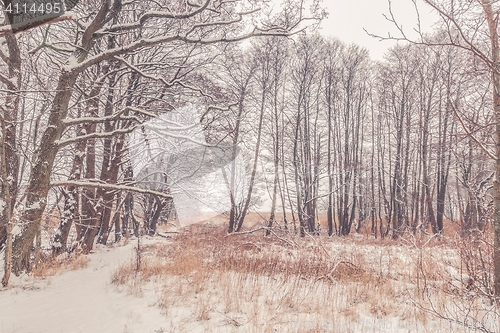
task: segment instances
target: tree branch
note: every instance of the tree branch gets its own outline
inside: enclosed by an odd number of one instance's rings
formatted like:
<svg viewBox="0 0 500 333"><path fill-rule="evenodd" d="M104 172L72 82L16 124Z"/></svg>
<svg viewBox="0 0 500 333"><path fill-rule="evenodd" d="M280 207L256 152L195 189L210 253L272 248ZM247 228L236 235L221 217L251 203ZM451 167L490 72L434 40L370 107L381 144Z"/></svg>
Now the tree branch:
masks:
<svg viewBox="0 0 500 333"><path fill-rule="evenodd" d="M457 117L467 135L475 141L486 154L492 159L496 161L498 158L496 157L490 152L484 146L481 142L474 137L466 127L462 119L458 113L455 107L451 102L449 99L448 102L452 109L454 113Z"/></svg>
<svg viewBox="0 0 500 333"><path fill-rule="evenodd" d="M147 111L143 110L133 107L126 107L115 114L103 117L86 117L71 119L67 119L63 120L63 124L66 126L79 125L85 123L89 124L90 123L96 124L98 123L102 123L119 119L124 120L139 120L134 117L122 117L122 114L128 111L132 111L143 114L150 117L156 117L156 115Z"/></svg>
<svg viewBox="0 0 500 333"><path fill-rule="evenodd" d="M105 60L108 60L117 56L129 53L140 48L147 47L163 43L178 41L182 41L186 43L211 44L222 42L230 43L247 39L251 37L268 36L289 36L295 33L285 32L275 32L277 29L262 30L256 27L252 31L246 34L228 38L224 37L218 38L193 38L189 37L185 34L179 35L170 35L146 39L141 39L128 45L128 46L111 49L89 58L87 60L80 63L71 63L63 68L69 72L80 73L89 67Z"/></svg>
<svg viewBox="0 0 500 333"><path fill-rule="evenodd" d="M184 19L192 17L204 11L208 6L211 0L206 0L204 4L194 11L193 12L175 13L164 11L151 11L144 14L140 17L136 23L117 25L111 27L99 33L99 34L111 32L121 32L136 29L142 28L145 22L150 19L155 18L180 19Z"/></svg>
<svg viewBox="0 0 500 333"><path fill-rule="evenodd" d="M84 180L74 181L69 180L65 181L59 181L51 182L50 185L52 187L63 187L70 186L90 188L100 188L108 190L126 191L139 193L144 194L150 194L155 195L166 198L171 199L173 195L171 195L157 191L139 188L125 185L111 184L97 182L94 180L90 180L86 181Z"/></svg>
<svg viewBox="0 0 500 333"><path fill-rule="evenodd" d="M117 135L126 134L131 132L142 125L143 124L138 124L128 128L122 129L117 129L113 131L109 132L97 133L93 133L85 135L78 136L70 139L62 140L55 140L54 144L59 146L59 148L66 146L70 144L85 140L103 138L107 138L112 137Z"/></svg>

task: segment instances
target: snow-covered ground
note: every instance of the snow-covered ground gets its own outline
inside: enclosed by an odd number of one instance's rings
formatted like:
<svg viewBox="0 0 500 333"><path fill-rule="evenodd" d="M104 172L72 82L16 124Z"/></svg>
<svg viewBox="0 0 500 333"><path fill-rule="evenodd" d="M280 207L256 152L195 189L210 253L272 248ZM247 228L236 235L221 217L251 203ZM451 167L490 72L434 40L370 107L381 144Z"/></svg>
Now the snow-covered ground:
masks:
<svg viewBox="0 0 500 333"><path fill-rule="evenodd" d="M449 245L441 244L419 250L414 246L407 246L390 241L382 243L354 235L344 238L319 238L310 239L288 238L288 244L284 239L252 234L226 237L225 229L200 227L181 229L168 238L141 236L141 269L136 272L136 239L113 247L96 246L85 268L73 270L63 269L55 276L44 278L30 276L12 277L8 288L0 289L0 333L167 333L248 333L325 332L320 328L309 330L307 325L327 322L330 332L471 332L464 326L473 318L499 318L480 296L470 300L459 295L468 291L460 282L468 277L455 270L457 255ZM412 300L428 309L429 305L443 307L446 318L465 320L451 329L449 321L429 314L413 305ZM343 323L364 322L361 328L343 329ZM394 329L374 329L372 325L390 322ZM429 298L418 298L417 290L429 289ZM447 293L440 287L445 281L455 290ZM415 264L420 266L419 275L425 274L425 280L415 276ZM418 329L406 329L406 324L419 324ZM488 332L498 332L497 325Z"/></svg>
<svg viewBox="0 0 500 333"><path fill-rule="evenodd" d="M134 245L131 241L127 246L112 248L98 246L89 257L90 261L86 268L72 271L66 271L41 281L27 276L18 278L13 276L9 287L0 289L0 333L109 333L142 332L161 333L167 325L167 318L158 307L152 306L144 297L137 297L117 290L116 286L111 284L111 277L114 270L126 261L134 260Z"/></svg>

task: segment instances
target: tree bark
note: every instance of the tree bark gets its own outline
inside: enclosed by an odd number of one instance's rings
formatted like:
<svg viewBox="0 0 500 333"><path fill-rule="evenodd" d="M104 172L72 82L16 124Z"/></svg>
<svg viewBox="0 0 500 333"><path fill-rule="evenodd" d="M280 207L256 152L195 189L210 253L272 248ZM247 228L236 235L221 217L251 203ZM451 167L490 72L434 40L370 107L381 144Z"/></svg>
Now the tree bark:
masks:
<svg viewBox="0 0 500 333"><path fill-rule="evenodd" d="M0 82L6 85L8 90L5 102L4 107L0 106L3 116L3 121L5 121L4 142L5 157L6 175L9 186L10 202L15 204L18 191L19 163L19 154L17 148L17 126L20 96L18 92L21 88L21 81L22 77L21 70L22 61L19 46L16 38L12 33L5 36L9 53L9 58L3 59L8 67L8 79L0 73ZM0 210L0 247L1 249L7 238L7 224L10 220L7 216L12 216L14 205L10 204L10 211L6 211L7 205L3 206Z"/></svg>
<svg viewBox="0 0 500 333"><path fill-rule="evenodd" d="M237 227L236 232L240 231L247 213L250 204L253 188L255 182L255 178L257 167L260 148L262 130L262 126L265 107L265 103L267 83L264 83L262 91L262 95L260 112L258 129L256 146L255 149L254 158L250 182L246 199L245 204L241 213L238 223Z"/></svg>
<svg viewBox="0 0 500 333"><path fill-rule="evenodd" d="M35 153L32 173L31 173L26 191L26 201L25 208L21 216L19 225L21 229L20 233L16 234L13 243L13 273L18 276L24 271L29 269L29 257L35 235L41 220L42 214L45 208L47 195L49 190L50 178L55 157L59 147L57 142L61 137L64 127L62 121L66 116L69 102L72 92L72 88L76 80L77 73L62 71L58 84L52 108L49 115L48 126L42 135L41 142Z"/></svg>
<svg viewBox="0 0 500 333"><path fill-rule="evenodd" d="M11 209L12 204L8 179L6 146L7 138L6 122L4 118L0 116L1 129L0 152L0 176L1 180L0 189L0 203L4 208L5 213L4 218L5 218L4 223L6 234L6 244L5 252L4 274L2 280L2 286L7 287L12 269L12 232Z"/></svg>
<svg viewBox="0 0 500 333"><path fill-rule="evenodd" d="M482 0L483 7L486 15L486 19L489 27L492 63L493 69L492 73L493 91L493 102L495 125L495 177L493 189L493 203L494 209L493 216L494 238L494 293L496 297L497 303L500 302L500 72L500 50L498 30L498 17L492 9L492 5L490 0Z"/></svg>

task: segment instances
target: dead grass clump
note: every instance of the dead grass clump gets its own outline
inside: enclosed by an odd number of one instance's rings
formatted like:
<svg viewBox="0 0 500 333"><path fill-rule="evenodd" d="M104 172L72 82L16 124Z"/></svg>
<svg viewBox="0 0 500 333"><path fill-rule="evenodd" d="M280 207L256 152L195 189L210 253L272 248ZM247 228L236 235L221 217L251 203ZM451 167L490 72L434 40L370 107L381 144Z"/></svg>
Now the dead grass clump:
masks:
<svg viewBox="0 0 500 333"><path fill-rule="evenodd" d="M128 264L126 265L121 265L118 269L113 272L111 282L114 284L122 285L126 283L130 280L132 275L134 275L134 269L132 265Z"/></svg>
<svg viewBox="0 0 500 333"><path fill-rule="evenodd" d="M200 284L207 275L209 266L204 261L202 257L190 249L183 251L179 249L175 251L168 251L170 257L166 258L165 253L163 248L155 248L148 246L141 249L141 261L139 269L137 271L137 265L134 261L121 266L113 273L111 282L118 285L123 285L132 280L138 280L146 282L166 275L182 276L190 281ZM149 257L145 254L150 253Z"/></svg>
<svg viewBox="0 0 500 333"><path fill-rule="evenodd" d="M40 253L38 260L34 265L32 271L33 276L38 277L44 277L53 276L65 270L76 270L81 269L87 267L89 260L85 255L62 255L55 257L51 255L43 253Z"/></svg>

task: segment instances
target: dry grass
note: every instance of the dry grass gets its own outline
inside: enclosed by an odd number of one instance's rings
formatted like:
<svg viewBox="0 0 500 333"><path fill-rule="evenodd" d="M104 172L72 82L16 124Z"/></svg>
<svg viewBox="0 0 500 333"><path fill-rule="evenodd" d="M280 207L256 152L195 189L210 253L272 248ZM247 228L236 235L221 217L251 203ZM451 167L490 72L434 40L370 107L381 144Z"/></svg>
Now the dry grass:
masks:
<svg viewBox="0 0 500 333"><path fill-rule="evenodd" d="M447 331L442 324L451 318L462 318L465 310L469 310L464 319L479 318L492 307L485 302L487 290L481 289L488 277L482 268L490 264L490 253L485 249L481 260L473 255L474 241L462 242L462 249L453 240L417 239L410 236L399 241L370 239L357 235L341 238L316 237L296 238L282 233L263 238L263 231L249 234L227 236L223 227L193 226L171 238L167 244L144 246L141 250L142 261L138 271L135 263L125 265L116 270L112 278L112 283L127 286L134 295L152 290L153 303L161 307L172 323L171 332L253 332L293 332L292 321L323 323L324 319L336 323L361 320L375 323L383 320L397 322L420 322L428 332ZM441 317L440 330L429 329L430 325ZM317 324L307 332L325 332ZM469 284L470 272L475 272L473 286ZM374 331L358 327L350 332ZM345 333L346 329L332 327L332 331ZM459 326L450 331L463 332L463 327ZM464 270L464 259L470 268Z"/></svg>
<svg viewBox="0 0 500 333"><path fill-rule="evenodd" d="M81 269L87 267L89 260L86 255L75 255L71 256L67 255L61 255L56 257L47 254L41 253L38 262L34 266L32 270L33 276L38 277L46 277L53 276L64 271L69 270L76 270Z"/></svg>

